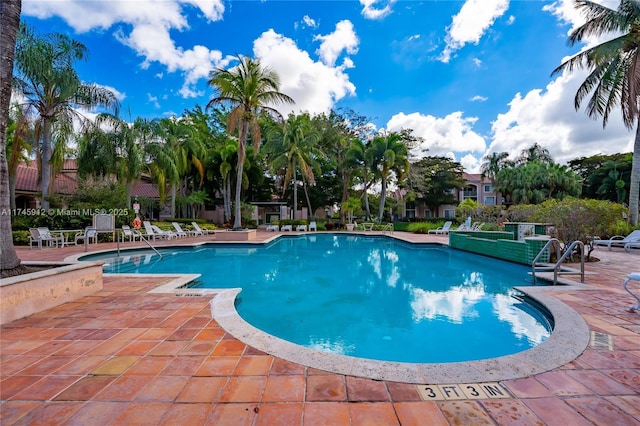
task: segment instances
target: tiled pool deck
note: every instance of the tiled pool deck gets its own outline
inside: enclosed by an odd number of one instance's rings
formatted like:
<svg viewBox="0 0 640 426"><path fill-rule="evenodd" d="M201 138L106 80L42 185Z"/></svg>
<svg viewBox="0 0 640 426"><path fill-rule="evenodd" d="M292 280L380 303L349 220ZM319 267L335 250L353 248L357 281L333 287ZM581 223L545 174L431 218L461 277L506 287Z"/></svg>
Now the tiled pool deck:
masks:
<svg viewBox="0 0 640 426"><path fill-rule="evenodd" d="M583 288L558 286L551 291L557 299L577 311L598 339L573 361L548 371L517 379L497 379L489 387L505 393L496 398L470 393L460 395L450 388L363 378L323 371L269 355L234 338L212 318L210 303L213 296L190 297L148 292L168 280L155 277L106 277L103 292L5 325L0 330L0 425L70 424L87 425L167 424L172 425L480 425L640 425L640 314L626 310L634 301L621 287L627 273L640 271L640 252L599 249L593 254L602 261L586 264L587 276ZM33 250L18 248L22 260L61 260L83 251L83 246L58 249ZM402 234L407 240L446 242L446 237ZM258 239L272 238L274 233L258 232ZM461 380L455 389L465 389L468 382ZM432 390L439 397L424 401ZM98 244L100 250L114 247L110 244ZM210 236L186 241L207 241ZM460 378L469 373L461 369Z"/></svg>

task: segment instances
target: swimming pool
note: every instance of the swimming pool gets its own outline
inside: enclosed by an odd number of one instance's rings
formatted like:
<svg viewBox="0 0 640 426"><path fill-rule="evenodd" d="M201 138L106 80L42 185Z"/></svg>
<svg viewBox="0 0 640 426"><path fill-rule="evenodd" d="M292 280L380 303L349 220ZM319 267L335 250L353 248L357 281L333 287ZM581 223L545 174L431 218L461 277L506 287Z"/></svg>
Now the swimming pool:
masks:
<svg viewBox="0 0 640 426"><path fill-rule="evenodd" d="M265 332L306 347L367 359L419 363L454 362L486 359L517 353L536 346L548 337L552 328L548 316L531 304L523 300L513 286L531 285L526 267L454 250L438 245L413 245L392 238L348 235L319 234L280 238L266 245L219 245L196 248L162 249L162 260L152 252L138 251L115 257L111 254L82 258L106 260L105 272L126 273L201 273L202 277L197 287L222 288L243 288L236 302L236 309L243 319Z"/></svg>

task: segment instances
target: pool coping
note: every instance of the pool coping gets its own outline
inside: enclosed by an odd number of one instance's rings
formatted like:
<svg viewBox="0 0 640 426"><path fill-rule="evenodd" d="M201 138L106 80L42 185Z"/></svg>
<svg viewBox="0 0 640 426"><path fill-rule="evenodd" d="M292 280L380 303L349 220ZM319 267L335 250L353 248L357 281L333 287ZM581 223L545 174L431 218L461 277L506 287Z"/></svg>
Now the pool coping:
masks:
<svg viewBox="0 0 640 426"><path fill-rule="evenodd" d="M554 323L552 333L545 341L530 349L516 354L483 360L446 363L408 363L373 360L326 352L304 347L269 334L251 325L240 316L235 308L235 301L242 288L206 289L184 288L185 284L198 278L201 274L116 274L120 276L138 277L143 276L165 277L170 280L149 293L174 293L178 296L214 296L210 302L212 318L226 331L244 343L271 355L317 369L341 374L378 380L420 384L446 384L491 382L524 378L555 369L571 362L587 348L591 339L589 328L584 319L574 310L553 296L553 292L562 291L587 290L591 287L584 284L571 284L552 286L514 287L519 291L541 304L551 313ZM87 254L83 253L64 260L77 260ZM195 244L177 244L174 246L195 246Z"/></svg>

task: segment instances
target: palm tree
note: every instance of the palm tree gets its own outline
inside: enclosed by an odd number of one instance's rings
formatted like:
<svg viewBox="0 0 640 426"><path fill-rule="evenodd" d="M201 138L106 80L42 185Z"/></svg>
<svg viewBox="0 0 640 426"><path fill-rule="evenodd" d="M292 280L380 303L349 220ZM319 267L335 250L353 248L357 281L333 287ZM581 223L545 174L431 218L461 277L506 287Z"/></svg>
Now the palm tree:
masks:
<svg viewBox="0 0 640 426"><path fill-rule="evenodd" d="M55 135L58 143L63 143L73 130L73 120L77 119L81 124L88 121L74 108L79 107L93 108L98 107L112 108L116 114L120 105L114 93L109 90L94 84L83 83L72 64L77 60L86 59L88 52L84 45L62 34L57 33L38 35L25 25L20 25L16 48L16 81L19 89L26 98L27 105L36 111L39 117L37 125L37 135L41 142L41 173L42 207L47 209L49 205L48 198L51 175L52 139Z"/></svg>
<svg viewBox="0 0 640 426"><path fill-rule="evenodd" d="M520 165L535 161L546 164L553 164L553 159L549 153L548 149L543 147L537 143L535 143L530 147L522 150L520 156L516 159L515 164Z"/></svg>
<svg viewBox="0 0 640 426"><path fill-rule="evenodd" d="M634 226L638 226L638 205L640 194L640 110L639 106L640 86L639 70L640 66L640 5L637 0L621 0L619 6L615 10L587 0L576 0L575 5L585 16L586 23L572 31L568 40L571 46L582 41L585 37L611 35L612 39L584 50L564 62L552 72L552 75L577 69L587 68L590 72L577 91L574 102L577 110L586 96L592 95L587 104L587 114L593 118L602 117L605 128L611 112L618 104L622 110L622 116L625 126L631 130L635 123L636 129L629 197L629 222Z"/></svg>
<svg viewBox="0 0 640 426"><path fill-rule="evenodd" d="M481 179L488 178L494 185L497 174L500 170L504 168L513 166L513 162L508 160L509 154L508 152L502 152L498 153L494 152L489 155L487 155L483 158L483 162L480 169L481 173Z"/></svg>
<svg viewBox="0 0 640 426"><path fill-rule="evenodd" d="M271 69L261 66L260 62L248 57L238 56L239 65L229 70L218 68L213 70L208 84L218 91L218 95L212 98L208 104L207 108L219 103L228 103L232 105L227 124L227 132L231 134L238 131L238 155L235 200L235 216L233 230L242 230L241 219L241 193L243 169L246 153L246 139L250 132L252 138L255 152L259 150L261 137L258 117L261 112L270 113L281 119L281 114L271 106L280 103L294 103L293 99L279 91L280 82L278 74Z"/></svg>
<svg viewBox="0 0 640 426"><path fill-rule="evenodd" d="M3 213L10 212L9 175L6 154L6 132L9 113L9 107L11 95L14 58L17 35L20 21L21 5L21 0L5 0L0 3L0 59L0 108L0 214L0 252L0 271L6 271L19 270L21 262L16 253L13 243L11 220L11 215Z"/></svg>
<svg viewBox="0 0 640 426"><path fill-rule="evenodd" d="M298 203L297 198L297 176L299 171L304 183L311 186L315 185L314 169L319 170L318 158L323 155L316 145L320 139L320 134L312 124L308 114L296 115L291 114L288 118L283 127L277 126L269 137L270 144L269 149L271 156L269 161L274 172L283 175L283 193L288 186L293 181L293 194L294 218L296 217ZM311 204L308 211L313 214Z"/></svg>
<svg viewBox="0 0 640 426"><path fill-rule="evenodd" d="M8 157L7 161L8 165L10 201L10 206L12 210L16 208L15 197L15 188L17 177L17 170L19 165L24 162L28 162L32 150L33 126L23 108L16 104L10 113L7 130L7 141L6 148Z"/></svg>
<svg viewBox="0 0 640 426"><path fill-rule="evenodd" d="M393 132L383 136L378 136L373 139L371 143L371 148L373 155L373 161L371 165L374 169L377 176L381 181L381 196L378 214L378 222L382 221L386 200L386 194L389 181L394 173L398 181L401 181L409 171L408 148L405 141L408 134L404 132L400 133Z"/></svg>

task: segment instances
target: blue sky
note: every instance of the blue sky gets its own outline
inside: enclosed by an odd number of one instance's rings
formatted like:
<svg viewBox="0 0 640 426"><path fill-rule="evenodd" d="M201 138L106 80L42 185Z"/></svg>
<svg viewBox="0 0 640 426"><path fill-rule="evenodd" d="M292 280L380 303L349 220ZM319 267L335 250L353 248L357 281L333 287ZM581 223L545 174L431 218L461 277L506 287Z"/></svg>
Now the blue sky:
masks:
<svg viewBox="0 0 640 426"><path fill-rule="evenodd" d="M208 102L213 93L206 83L211 68L233 66L234 54L251 55L281 74L281 91L296 99L296 104L278 108L284 113L303 111L314 113L328 112L331 108L349 108L369 118L376 129L399 130L408 127L425 140L413 155L445 155L460 161L468 172L477 172L486 153L507 151L515 155L535 142L547 148L559 164L581 156L632 151L633 134L623 127L619 112L613 115L607 128L573 108L574 93L586 74L582 72L551 77L551 71L566 58L585 46L568 47L567 33L583 22L570 0L545 1L481 0L453 1L349 1L93 0L23 0L22 18L41 32L64 32L85 44L91 53L87 62L77 64L82 80L110 87L120 96L124 119L166 117ZM608 0L603 3L615 8L618 2ZM603 41L590 38L585 45Z"/></svg>

